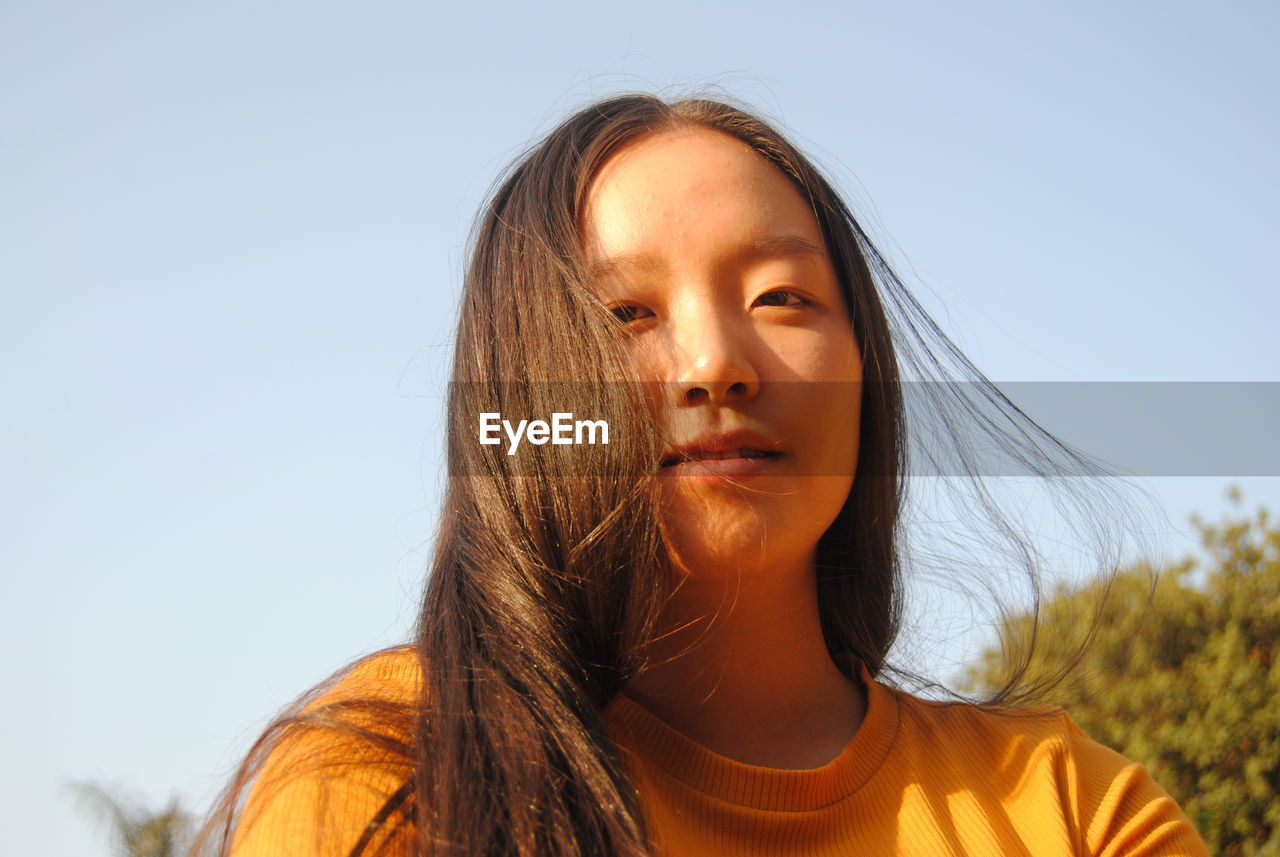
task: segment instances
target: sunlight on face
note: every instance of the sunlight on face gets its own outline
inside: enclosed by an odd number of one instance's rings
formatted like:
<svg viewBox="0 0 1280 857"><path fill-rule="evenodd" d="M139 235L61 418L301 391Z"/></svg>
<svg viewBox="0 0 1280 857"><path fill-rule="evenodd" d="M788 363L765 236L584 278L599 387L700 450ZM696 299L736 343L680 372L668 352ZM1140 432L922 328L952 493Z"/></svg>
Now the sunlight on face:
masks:
<svg viewBox="0 0 1280 857"><path fill-rule="evenodd" d="M723 570L809 570L817 541L837 515L852 486L858 443L861 360L844 299L816 220L800 193L782 173L743 142L709 129L695 128L650 135L621 149L604 164L589 191L583 221L584 245L602 298L618 318L640 380L661 382L655 408L667 445L663 461L663 524L682 569L693 578L714 577Z"/></svg>

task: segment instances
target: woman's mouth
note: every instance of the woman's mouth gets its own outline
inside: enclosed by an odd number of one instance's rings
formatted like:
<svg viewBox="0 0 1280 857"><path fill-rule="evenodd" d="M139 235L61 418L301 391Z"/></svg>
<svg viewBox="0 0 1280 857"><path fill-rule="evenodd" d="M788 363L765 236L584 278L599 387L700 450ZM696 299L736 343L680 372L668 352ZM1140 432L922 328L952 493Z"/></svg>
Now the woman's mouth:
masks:
<svg viewBox="0 0 1280 857"><path fill-rule="evenodd" d="M662 462L661 467L665 475L742 477L760 474L770 469L774 461L782 457L780 452L747 447L720 450L697 450L669 455Z"/></svg>

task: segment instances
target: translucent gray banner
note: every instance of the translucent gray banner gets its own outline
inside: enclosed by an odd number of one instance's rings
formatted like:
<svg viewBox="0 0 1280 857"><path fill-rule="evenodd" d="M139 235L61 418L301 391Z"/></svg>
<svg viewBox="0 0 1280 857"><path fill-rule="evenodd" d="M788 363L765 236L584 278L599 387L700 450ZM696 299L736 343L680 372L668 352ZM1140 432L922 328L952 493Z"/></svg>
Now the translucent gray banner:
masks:
<svg viewBox="0 0 1280 857"><path fill-rule="evenodd" d="M451 395L465 428L450 440L453 473L511 471L530 474L582 475L607 465L614 450L650 428L627 424L625 400L647 402L665 439L664 453L703 438L744 430L764 440L743 440L740 445L778 450L778 473L833 476L832 456L814 455L815 446L859 444L858 476L888 475L886 464L865 453L885 402L901 401L905 422L904 465L906 475L1024 477L1133 475L1138 476L1280 476L1280 382L997 382L994 387L979 383L904 382L893 389L843 383L771 382L739 387L716 396L672 384L617 385L613 390L578 382L508 382L501 385L452 384ZM850 407L860 407L859 438L848 433ZM660 461L654 463L664 474L681 475Z"/></svg>
<svg viewBox="0 0 1280 857"><path fill-rule="evenodd" d="M1005 382L996 384L1002 392L1042 427L1066 443L1121 472L1142 476L1280 476L1280 382ZM927 395L921 403L927 407L921 422L928 422ZM998 469L991 475L1024 475L1004 473Z"/></svg>

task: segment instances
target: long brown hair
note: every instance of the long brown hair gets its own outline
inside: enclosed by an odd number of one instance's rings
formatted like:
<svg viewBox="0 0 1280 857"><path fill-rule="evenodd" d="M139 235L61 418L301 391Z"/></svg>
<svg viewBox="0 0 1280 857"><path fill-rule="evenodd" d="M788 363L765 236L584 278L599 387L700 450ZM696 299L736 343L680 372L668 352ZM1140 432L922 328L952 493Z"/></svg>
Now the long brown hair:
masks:
<svg viewBox="0 0 1280 857"><path fill-rule="evenodd" d="M627 95L595 103L565 120L516 163L499 183L478 219L463 290L448 408L448 484L436 548L415 637L425 690L417 707L368 709L404 721L398 749L408 775L360 844L399 842L399 853L487 855L645 855L651 848L635 787L601 724L600 710L642 666L641 651L655 632L668 562L657 521L654 481L659 442L642 396L625 384L626 365L618 338L588 276L580 242L582 208L593 177L609 157L639 137L690 126L712 129L744 142L788 177L812 208L844 291L862 353L864 382L857 472L844 508L818 544L817 571L822 629L834 661L851 672L855 659L879 675L898 634L903 612L903 549L899 521L907 481L906 414L897 347L910 348L912 375L963 381L972 385L961 397L954 387L931 391L930 407L965 418L996 438L1017 437L1007 453L1039 474L1096 473L1096 468L1026 417L955 348L903 286L825 177L776 130L746 110L704 98L667 103L649 95ZM474 442L479 412L546 414L564 410L568 388L576 410L624 427L607 445L574 447L572 467L554 451L520 459ZM296 711L278 723L266 749L316 712ZM1020 548L1020 537L979 490L997 530ZM1009 423L988 429L983 409L994 407ZM1014 698L1019 674L988 701ZM1035 552L1023 550L1026 572L1036 582ZM227 836L235 799L228 799L220 824ZM232 789L243 789L251 774L246 767Z"/></svg>

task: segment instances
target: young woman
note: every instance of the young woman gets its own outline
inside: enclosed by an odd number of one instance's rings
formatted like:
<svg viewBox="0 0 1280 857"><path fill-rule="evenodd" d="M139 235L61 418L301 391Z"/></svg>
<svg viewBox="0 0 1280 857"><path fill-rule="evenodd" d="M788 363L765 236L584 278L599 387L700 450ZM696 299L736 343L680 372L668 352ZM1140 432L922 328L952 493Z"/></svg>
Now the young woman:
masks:
<svg viewBox="0 0 1280 857"><path fill-rule="evenodd" d="M449 483L438 544L414 645L372 656L318 690L274 725L251 754L201 844L208 850L250 855L1039 854L1189 855L1206 853L1184 816L1142 769L1081 735L1064 712L924 701L880 681L901 616L904 552L899 524L907 471L905 405L899 370L955 363L974 391L957 401L955 387L935 392L937 411L971 419L990 406L1009 419L1009 455L1050 476L1089 468L1008 402L959 355L899 284L827 182L793 146L753 115L717 102L626 96L591 105L548 134L502 181L479 220L462 300L449 409ZM518 424L569 413L609 427L608 443L557 443ZM508 427L487 444L484 423ZM996 699L1015 699L1017 675Z"/></svg>

